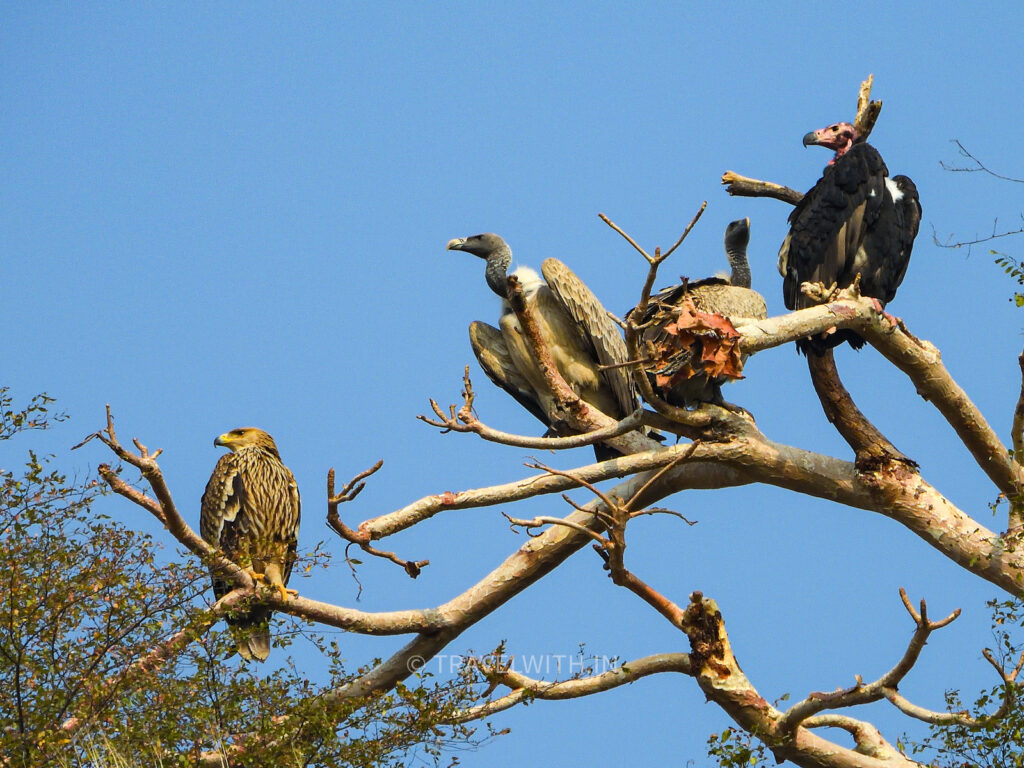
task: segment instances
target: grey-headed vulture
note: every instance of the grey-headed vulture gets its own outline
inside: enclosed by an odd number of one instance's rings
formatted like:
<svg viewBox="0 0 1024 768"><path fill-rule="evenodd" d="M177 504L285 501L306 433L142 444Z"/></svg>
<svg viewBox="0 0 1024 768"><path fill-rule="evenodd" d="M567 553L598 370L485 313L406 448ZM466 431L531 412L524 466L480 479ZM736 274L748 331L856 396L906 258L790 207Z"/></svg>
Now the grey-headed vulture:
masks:
<svg viewBox="0 0 1024 768"><path fill-rule="evenodd" d="M779 251L779 270L784 278L783 292L786 307L791 310L812 306L817 302L800 292L802 282L815 282L842 288L850 286L859 273L861 294L875 298L883 305L892 300L905 275L922 215L916 185L902 174L889 179L887 167L878 151L871 145L858 141L858 134L853 124L841 122L807 134L803 140L804 145L820 145L836 151L821 178L806 194L789 216L790 230ZM856 349L865 343L861 337L849 330L839 330L819 337L797 341L798 350L820 354L846 340Z"/></svg>
<svg viewBox="0 0 1024 768"><path fill-rule="evenodd" d="M519 267L512 274L517 276L557 368L564 379L584 401L614 419L622 419L640 406L634 386L626 368L627 351L617 326L591 291L566 265L550 257L542 263L543 280L533 269ZM507 301L507 277L513 251L497 234L485 233L449 241L446 249L465 251L486 260L485 276L487 284L502 300L499 329L479 321L470 324L470 339L475 355L488 377L546 425L551 428L552 399L517 317ZM594 445L598 461L616 457L620 453L606 446Z"/></svg>

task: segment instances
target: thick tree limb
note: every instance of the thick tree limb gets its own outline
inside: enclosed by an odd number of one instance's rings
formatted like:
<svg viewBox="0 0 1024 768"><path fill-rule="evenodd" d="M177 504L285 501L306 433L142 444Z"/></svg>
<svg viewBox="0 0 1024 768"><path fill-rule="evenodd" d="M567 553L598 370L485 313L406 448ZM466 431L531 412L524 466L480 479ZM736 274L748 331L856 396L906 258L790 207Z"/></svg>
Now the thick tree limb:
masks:
<svg viewBox="0 0 1024 768"><path fill-rule="evenodd" d="M847 298L841 291L839 300L739 327L743 339L741 345L743 352L748 354L821 332L829 327L849 328L857 331L885 357L913 381L919 394L934 405L946 419L980 466L1000 491L1009 497L1016 497L1024 482L1024 470L1011 457L991 426L942 364L940 353L932 344L912 336L900 322L895 326L879 312L870 298Z"/></svg>
<svg viewBox="0 0 1024 768"><path fill-rule="evenodd" d="M857 466L864 470L870 470L891 461L896 461L915 468L916 463L897 450L887 438L877 429L857 407L838 375L832 350L828 349L821 356L810 351L806 357L812 382L827 418L835 427L855 452Z"/></svg>
<svg viewBox="0 0 1024 768"><path fill-rule="evenodd" d="M498 486L426 496L398 510L366 521L359 526L359 531L372 539L380 539L406 529L441 512L490 506L501 503L508 503L546 494L560 493L576 487L577 483L565 477L555 477L545 473ZM687 443L593 464L573 470L573 476L593 483L668 466L689 448ZM700 460L706 455L697 453L693 463L688 463L673 472L680 487L710 489L736 486L749 482L733 469Z"/></svg>

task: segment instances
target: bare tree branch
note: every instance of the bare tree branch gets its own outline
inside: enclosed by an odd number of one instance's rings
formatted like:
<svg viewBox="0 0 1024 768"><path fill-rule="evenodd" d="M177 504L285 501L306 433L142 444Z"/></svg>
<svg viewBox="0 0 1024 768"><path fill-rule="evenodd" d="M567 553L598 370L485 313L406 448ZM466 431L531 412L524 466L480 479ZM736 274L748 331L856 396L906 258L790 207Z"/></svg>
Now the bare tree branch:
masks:
<svg viewBox="0 0 1024 768"><path fill-rule="evenodd" d="M601 428L579 434L560 437L532 437L499 431L488 426L478 419L473 410L475 396L469 375L469 366L466 366L463 379L464 385L463 392L464 404L456 414L455 405L450 405L447 414L434 399L428 400L438 420L421 415L415 418L446 432L476 433L485 440L511 446L549 450L567 449L591 445L632 432L644 426L644 409L641 407L623 419Z"/></svg>
<svg viewBox="0 0 1024 768"><path fill-rule="evenodd" d="M430 560L408 561L400 558L393 552L380 550L371 546L369 537L363 532L351 530L340 518L337 507L341 504L352 500L365 488L365 479L378 471L383 466L383 460L379 460L376 464L360 473L347 483L339 494L335 494L335 472L333 467L329 470L327 480L327 521L329 526L342 538L352 544L359 546L363 551L373 556L388 560L402 567L411 578L417 578L424 567L429 565Z"/></svg>
<svg viewBox="0 0 1024 768"><path fill-rule="evenodd" d="M862 82L858 95L857 110L854 123L860 142L866 141L871 132L880 113L882 106L882 101L872 101L870 97L873 84L873 74L869 74L868 78Z"/></svg>
<svg viewBox="0 0 1024 768"><path fill-rule="evenodd" d="M488 666L485 659L476 662L482 673L491 681L511 689L509 694L475 707L468 708L456 714L452 721L462 723L484 718L528 700L565 700L591 695L632 683L650 675L671 672L687 675L693 675L688 654L680 653L668 653L650 656L624 663L618 667L597 675L558 682L550 682L534 679L510 669L508 664Z"/></svg>
<svg viewBox="0 0 1024 768"><path fill-rule="evenodd" d="M758 197L770 197L795 206L803 199L803 193L783 185L759 180L740 175L728 169L721 177L721 182L726 188L726 192L731 196Z"/></svg>
<svg viewBox="0 0 1024 768"><path fill-rule="evenodd" d="M812 382L827 418L835 427L855 452L857 466L866 471L890 461L900 462L909 467L917 467L917 463L902 454L864 415L856 405L838 375L833 350L829 349L820 355L810 351L807 356L807 362Z"/></svg>
<svg viewBox="0 0 1024 768"><path fill-rule="evenodd" d="M777 722L776 726L779 732L784 734L792 731L806 719L825 710L832 710L870 703L885 698L886 689L895 690L906 675L912 669L932 632L949 624L960 615L960 608L936 623L928 620L925 600L921 601L919 614L911 605L905 591L900 587L901 599L916 624L916 628L903 656L892 669L872 683L864 684L858 676L856 686L828 693L813 693L787 710Z"/></svg>
<svg viewBox="0 0 1024 768"><path fill-rule="evenodd" d="M956 145L961 156L967 158L975 164L974 167L961 167L948 165L944 162L940 162L941 167L946 171L955 172L963 172L967 173L980 172L986 173L998 179L1015 183L1024 183L1024 179L1021 179L1003 175L992 170L982 163L979 159L966 149L958 139L953 139L952 142Z"/></svg>

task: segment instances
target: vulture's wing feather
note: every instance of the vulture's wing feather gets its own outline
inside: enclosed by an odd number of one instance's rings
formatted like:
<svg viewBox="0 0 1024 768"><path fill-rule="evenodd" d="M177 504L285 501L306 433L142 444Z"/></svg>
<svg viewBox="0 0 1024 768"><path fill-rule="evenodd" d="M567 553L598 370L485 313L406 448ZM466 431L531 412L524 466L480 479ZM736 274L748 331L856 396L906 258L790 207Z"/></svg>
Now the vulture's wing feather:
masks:
<svg viewBox="0 0 1024 768"><path fill-rule="evenodd" d="M892 300L906 273L912 251L914 241L918 233L922 214L917 188L913 181L903 174L892 177L891 181L899 191L900 197L895 204L896 225L900 257L885 286L887 295L886 301Z"/></svg>
<svg viewBox="0 0 1024 768"><path fill-rule="evenodd" d="M504 338L500 330L486 323L475 321L470 324L469 330L471 345L478 362L490 380L497 386L503 389L546 426L550 426L549 419L538 403L532 387L517 369L509 352Z"/></svg>
<svg viewBox="0 0 1024 768"><path fill-rule="evenodd" d="M879 153L867 143L854 146L833 164L827 167L822 177L794 209L789 218L790 230L779 252L779 269L784 278L784 299L786 307L791 310L813 305L800 291L801 282L850 284L864 257L865 236L877 220L886 195L885 180L887 169Z"/></svg>
<svg viewBox="0 0 1024 768"><path fill-rule="evenodd" d="M602 376L612 391L620 407L620 418L632 413L638 406L637 394L627 368L622 365L628 361L627 348L617 325L608 315L602 304L588 287L564 264L555 258L549 258L542 263L542 273L550 289L570 314L594 351L597 361L603 366L618 366L603 371Z"/></svg>

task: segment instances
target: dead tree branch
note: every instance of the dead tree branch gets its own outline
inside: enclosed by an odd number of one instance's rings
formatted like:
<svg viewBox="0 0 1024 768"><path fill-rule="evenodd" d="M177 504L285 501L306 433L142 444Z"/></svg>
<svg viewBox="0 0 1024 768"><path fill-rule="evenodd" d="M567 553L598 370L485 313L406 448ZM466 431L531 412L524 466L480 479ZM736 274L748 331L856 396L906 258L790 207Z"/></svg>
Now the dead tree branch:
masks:
<svg viewBox="0 0 1024 768"><path fill-rule="evenodd" d="M486 659L476 661L477 667L492 684L502 685L510 689L510 693L481 705L469 708L455 714L451 722L465 723L484 718L529 700L566 700L595 694L629 684L651 675L672 672L692 676L689 655L682 653L667 653L654 655L628 662L601 674L557 682L548 682L528 677L511 669L509 664L488 665Z"/></svg>
<svg viewBox="0 0 1024 768"><path fill-rule="evenodd" d="M905 591L900 587L901 599L916 624L916 628L904 654L894 667L872 683L864 684L858 675L856 686L827 693L813 693L789 708L777 722L776 726L780 734L790 733L808 718L821 712L866 704L886 698L886 690L895 691L917 661L931 633L949 624L961 614L959 608L943 619L933 622L928 619L925 600L921 600L919 613L913 608Z"/></svg>
<svg viewBox="0 0 1024 768"><path fill-rule="evenodd" d="M1001 180L1017 183L1024 183L1024 179L1012 177L1000 174L990 169L968 150L963 145L958 139L951 140L956 146L961 156L966 158L974 163L974 167L961 167L948 165L944 162L940 162L941 166L945 171L970 173L981 172L985 173Z"/></svg>
<svg viewBox="0 0 1024 768"><path fill-rule="evenodd" d="M806 356L812 382L828 421L832 423L855 452L857 466L863 470L868 471L894 461L913 468L917 466L916 462L902 454L867 418L858 408L838 375L833 350L829 349L821 355L811 352Z"/></svg>
<svg viewBox="0 0 1024 768"><path fill-rule="evenodd" d="M463 406L456 412L456 405L450 405L447 414L432 397L429 401L437 420L418 414L417 419L444 432L476 433L485 440L511 446L547 450L567 449L591 445L636 431L644 426L644 409L639 408L623 419L596 430L562 437L533 437L504 432L491 428L478 419L473 410L475 395L469 375L469 366L466 366L463 379Z"/></svg>
<svg viewBox="0 0 1024 768"><path fill-rule="evenodd" d="M783 185L759 180L740 175L728 169L721 177L721 184L725 186L727 193L731 196L756 197L770 197L795 206L803 199L803 193Z"/></svg>
<svg viewBox="0 0 1024 768"><path fill-rule="evenodd" d="M341 538L359 547L365 552L373 556L388 560L402 567L411 578L417 578L425 566L429 565L429 560L410 561L402 559L393 552L380 550L369 544L370 539L364 533L351 529L341 520L338 510L340 504L353 500L365 488L365 479L377 472L383 466L383 460L379 460L375 465L357 475L345 485L340 493L335 494L335 472L333 467L329 470L327 478L327 523Z"/></svg>

